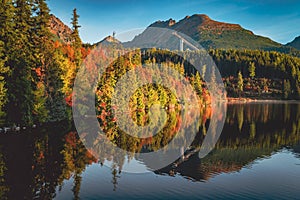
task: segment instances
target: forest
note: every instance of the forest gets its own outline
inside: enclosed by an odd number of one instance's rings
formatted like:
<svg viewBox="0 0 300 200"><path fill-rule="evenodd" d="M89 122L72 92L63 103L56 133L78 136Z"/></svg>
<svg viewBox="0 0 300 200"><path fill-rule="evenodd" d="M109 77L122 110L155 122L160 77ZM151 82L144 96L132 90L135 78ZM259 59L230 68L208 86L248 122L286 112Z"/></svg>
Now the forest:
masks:
<svg viewBox="0 0 300 200"><path fill-rule="evenodd" d="M72 85L78 69L83 59L87 54L87 49L82 48L82 43L79 34L78 15L76 9L73 10L72 25L72 42L69 44L65 44L55 38L50 32L49 25L50 11L45 0L5 0L0 2L0 81L0 113L3 123L22 125L29 125L48 122L53 122L66 120L70 120L71 116L70 104L72 92Z"/></svg>
<svg viewBox="0 0 300 200"><path fill-rule="evenodd" d="M0 4L0 114L1 124L17 125L30 125L72 120L72 99L73 87L77 72L82 64L93 65L84 59L97 47L85 44L81 40L79 34L80 26L78 22L79 16L75 8L70 16L72 26L71 43L64 43L52 34L49 27L50 10L45 0L2 0ZM300 98L300 58L295 56L274 51L221 49L212 49L208 51L219 69L226 89L228 97L263 99L282 99L287 100ZM185 51L183 57L178 57L174 52L158 49L148 49L129 54L114 61L105 77L100 77L96 92L96 108L99 119L110 119L113 124L114 116L107 116L111 109L109 105L111 96L114 92L113 88L118 80L126 71L146 65L150 66L158 63L163 66L171 67L184 76L191 84L202 103L209 105L210 100L205 81L184 59L192 54L201 55L202 52ZM175 107L179 105L178 99L166 88L160 85L149 85L137 90L131 99L130 104L134 113L133 117L139 124L143 124L150 105L158 102L164 107ZM99 54L104 60L106 55L101 53L101 43ZM202 66L203 71L209 71L209 66ZM117 53L116 47L112 44L111 49Z"/></svg>

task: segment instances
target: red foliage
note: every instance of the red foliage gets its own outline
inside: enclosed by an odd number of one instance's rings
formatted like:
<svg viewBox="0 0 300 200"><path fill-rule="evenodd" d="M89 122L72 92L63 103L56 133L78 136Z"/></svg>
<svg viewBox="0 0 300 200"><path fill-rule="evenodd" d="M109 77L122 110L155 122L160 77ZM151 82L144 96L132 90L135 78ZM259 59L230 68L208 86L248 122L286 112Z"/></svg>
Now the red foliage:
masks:
<svg viewBox="0 0 300 200"><path fill-rule="evenodd" d="M71 93L65 97L66 104L71 107L72 107L72 99L73 93Z"/></svg>
<svg viewBox="0 0 300 200"><path fill-rule="evenodd" d="M65 137L66 144L67 144L74 148L76 147L77 141L76 133L75 132L72 132L68 133Z"/></svg>

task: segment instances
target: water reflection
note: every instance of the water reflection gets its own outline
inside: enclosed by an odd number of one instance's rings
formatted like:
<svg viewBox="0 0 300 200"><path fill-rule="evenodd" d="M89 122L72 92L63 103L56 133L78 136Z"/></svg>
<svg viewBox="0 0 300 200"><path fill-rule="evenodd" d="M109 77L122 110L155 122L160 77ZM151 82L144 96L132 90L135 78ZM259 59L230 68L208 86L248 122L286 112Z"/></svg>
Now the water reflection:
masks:
<svg viewBox="0 0 300 200"><path fill-rule="evenodd" d="M48 199L54 198L58 191L64 190L64 184L66 180L72 181L72 197L78 200L82 183L82 177L86 168L94 163L101 166L106 162L110 163L112 169L108 174L111 178L112 190L118 190L118 183L122 177L122 170L125 165L138 162L147 168L151 168L151 164L139 159L135 152L145 150L149 145L148 140L141 144L129 143L136 150L127 155L112 156L111 152L103 153L101 159L96 159L93 152L88 151L80 141L77 133L73 131L65 132L66 126L57 127L52 125L39 130L24 132L17 134L11 134L1 135L0 144L0 199L31 199L35 198ZM249 166L258 159L267 157L284 148L289 149L296 157L300 158L300 104L237 104L229 105L226 120L222 134L215 148L209 155L202 159L199 158L196 149L202 142L209 123L207 116L202 115L199 131L189 151L185 151L185 156L160 170L156 170L154 174L169 176L179 176L196 181L206 181L221 173L235 172ZM129 145L122 139L123 145Z"/></svg>

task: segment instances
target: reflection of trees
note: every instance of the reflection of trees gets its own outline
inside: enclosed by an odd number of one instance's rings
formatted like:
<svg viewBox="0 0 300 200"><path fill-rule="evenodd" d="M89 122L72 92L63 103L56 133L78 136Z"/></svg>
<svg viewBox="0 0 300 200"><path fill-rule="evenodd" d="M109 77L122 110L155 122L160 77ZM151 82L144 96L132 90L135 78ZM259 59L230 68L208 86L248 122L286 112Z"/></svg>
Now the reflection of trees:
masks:
<svg viewBox="0 0 300 200"><path fill-rule="evenodd" d="M74 199L79 199L79 195L82 177L81 176L82 173L85 169L86 165L91 164L91 163L96 161L91 154L91 153L86 150L84 146L79 139L77 133L75 132L71 132L67 134L66 134L64 139L65 141L63 148L64 147L61 153L63 157L63 162L61 166L63 170L60 178L61 180L68 179L73 176L74 180L73 188L72 190L74 194Z"/></svg>
<svg viewBox="0 0 300 200"><path fill-rule="evenodd" d="M300 121L299 114L300 104L243 104L239 105L232 105L228 107L228 113L222 134L214 150L206 157L200 160L197 154L192 155L187 161L182 163L178 162L155 172L161 174L169 174L174 175L176 172L185 177L191 178L197 181L207 180L215 174L235 171L239 171L243 167L250 164L256 159L271 155L274 151L278 151L283 147L293 146L293 150L298 156L300 137ZM243 109L242 116L240 114ZM243 118L243 123L241 124Z"/></svg>
<svg viewBox="0 0 300 200"><path fill-rule="evenodd" d="M62 187L63 181L74 177L74 198L77 198L79 193L81 181L81 174L87 165L95 161L91 154L86 150L78 138L78 134L71 132L65 135L62 131L66 128L57 128L46 127L50 131L42 130L31 132L24 132L24 134L18 135L7 135L1 138L0 142L3 147L1 153L3 153L3 160L0 155L0 174L1 170L7 168L4 172L4 176L0 176L4 179L0 180L4 197L11 199L31 199L35 198L46 199L51 199L55 197L56 189L58 186ZM5 189L9 187L9 191Z"/></svg>
<svg viewBox="0 0 300 200"><path fill-rule="evenodd" d="M76 132L63 133L64 128L50 128L44 130L40 130L35 132L20 134L2 135L0 142L1 149L0 158L0 191L1 199L9 198L10 199L34 198L49 199L55 197L55 192L57 187L62 188L62 185L65 180L74 180L72 191L75 199L78 199L82 180L81 176L87 165L97 161L91 153L95 154L99 153L102 157L98 161L102 163L108 161L112 162L111 174L112 178L113 189L116 190L121 171L126 159L137 158L133 150L127 154L116 152L110 152L103 148L99 148L99 152L89 152L80 141ZM258 158L268 156L285 146L289 146L296 155L299 155L300 111L300 104L293 105L271 104L262 105L256 104L247 104L243 105L230 105L223 132L215 148L209 155L200 160L197 154L189 155L187 151L182 162L176 162L154 173L160 174L173 175L178 174L196 181L205 181L216 174L237 171L250 164ZM202 118L198 124L200 132L197 135L192 146L196 147L203 141L209 122L209 111L205 111L208 113L202 113ZM141 143L133 143L132 149L136 150L145 151L149 148L154 148L152 141L144 141ZM243 110L243 121L242 125L237 124L241 115L240 110ZM120 145L128 145L126 138L121 138ZM168 143L174 148L179 148L176 141ZM151 163L143 162L147 167L151 167ZM184 141L184 136L178 138ZM176 119L176 113L173 118Z"/></svg>
<svg viewBox="0 0 300 200"><path fill-rule="evenodd" d="M6 166L4 165L6 164L3 158L3 155L1 151L2 149L0 145L0 199L7 199L7 192L9 191L9 187L5 184L6 180L5 179L5 174L7 170Z"/></svg>

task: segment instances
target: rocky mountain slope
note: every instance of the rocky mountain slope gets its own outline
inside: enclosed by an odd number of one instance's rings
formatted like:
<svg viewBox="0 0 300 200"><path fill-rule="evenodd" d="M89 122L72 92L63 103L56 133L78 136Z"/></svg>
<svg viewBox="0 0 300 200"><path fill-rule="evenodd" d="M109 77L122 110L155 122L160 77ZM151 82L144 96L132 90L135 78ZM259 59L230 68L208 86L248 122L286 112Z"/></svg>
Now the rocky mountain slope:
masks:
<svg viewBox="0 0 300 200"><path fill-rule="evenodd" d="M221 22L216 21L211 19L206 15L202 14L196 14L191 16L187 16L183 19L177 22L172 19L165 21L158 21L152 24L141 34L133 39L132 43L126 43L126 45L133 46L137 45L138 41L141 41L141 38L146 39L147 37L150 41L157 38L157 35L153 34L153 28L165 28L171 30L175 30L179 32L183 33L190 37L194 40L198 42L203 47L207 49L212 48L221 48L228 49L232 48L237 49L253 49L276 50L283 47L282 45L268 38L256 35L252 32L241 27L240 25ZM151 40L148 38L152 35L154 35ZM169 40L164 42L173 43Z"/></svg>
<svg viewBox="0 0 300 200"><path fill-rule="evenodd" d="M71 28L70 28L61 21L60 19L53 15L51 15L50 18L50 28L51 32L54 36L54 40L59 40L63 42L63 43L67 43L67 44L71 42L71 36L72 32Z"/></svg>

